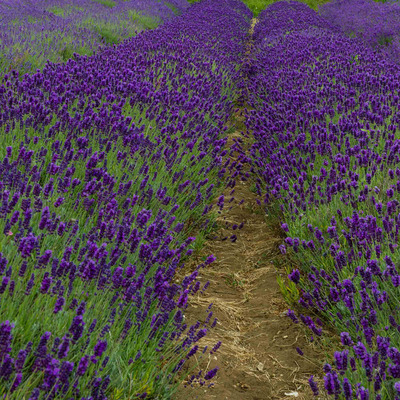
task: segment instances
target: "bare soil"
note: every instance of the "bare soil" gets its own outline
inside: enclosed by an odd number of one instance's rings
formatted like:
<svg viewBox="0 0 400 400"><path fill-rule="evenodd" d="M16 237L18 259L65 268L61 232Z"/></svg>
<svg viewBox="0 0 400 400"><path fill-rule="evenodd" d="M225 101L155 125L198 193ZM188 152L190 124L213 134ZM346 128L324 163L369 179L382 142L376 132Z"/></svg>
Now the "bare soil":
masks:
<svg viewBox="0 0 400 400"><path fill-rule="evenodd" d="M202 344L212 346L220 340L223 344L216 353L201 363L199 369L209 369L219 366L219 371L210 388L206 386L182 387L174 399L179 400L201 399L242 400L309 399L313 398L307 383L308 376L318 374L321 357L320 351L308 342L302 327L293 323L286 315L287 307L277 283L276 269L270 261L282 239L274 236L266 221L265 213L257 204L255 194L249 189L249 183L238 181L235 190L235 200L218 218L220 223L237 224L244 222L243 229L232 231L231 227L222 227L217 231L218 238L207 242L202 251L204 255L214 254L218 259L200 274L202 283L210 281L210 285L206 292L193 299L186 313L186 318L191 322L204 319L209 304L213 303L212 311L219 321L215 329L211 330ZM303 350L305 356L300 356L296 350L296 346ZM229 238L234 233L238 238L233 244ZM226 190L225 197L229 199L230 188ZM243 198L245 203L238 205ZM228 240L220 240L228 236Z"/></svg>

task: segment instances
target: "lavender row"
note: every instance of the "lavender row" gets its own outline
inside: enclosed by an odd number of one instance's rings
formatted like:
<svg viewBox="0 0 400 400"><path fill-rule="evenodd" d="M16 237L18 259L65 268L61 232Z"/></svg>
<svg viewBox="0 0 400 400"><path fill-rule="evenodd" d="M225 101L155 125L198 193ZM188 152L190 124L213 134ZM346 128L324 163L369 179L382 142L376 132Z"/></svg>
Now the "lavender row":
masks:
<svg viewBox="0 0 400 400"><path fill-rule="evenodd" d="M399 312L400 288L399 216L400 168L399 164L400 82L400 68L358 39L349 38L323 18L304 5L294 2L281 2L268 7L260 16L260 21L255 29L255 45L252 58L246 67L249 78L245 87L252 109L247 111L247 135L252 136L255 142L246 161L250 162L256 178L256 189L263 198L271 216L279 220L287 236L280 250L290 254L295 266L289 274L286 291L300 307L299 313L291 310L287 313L296 323L301 322L310 329L312 340L319 340L327 332L337 333L336 351L327 358L333 361L324 366L324 388L318 388L312 377L309 381L316 396L322 390L338 399L398 399L400 395L400 321Z"/></svg>
<svg viewBox="0 0 400 400"><path fill-rule="evenodd" d="M111 47L91 57L76 55L64 64L47 63L40 73L21 75L16 70L2 77L0 85L0 233L0 387L8 399L56 399L169 398L179 383L179 372L191 357L214 351L218 348L201 348L199 342L216 323L211 309L202 322L187 326L184 315L189 296L204 289L197 280L198 269L214 261L211 255L191 275L179 279L184 260L193 252L194 238L190 236L189 226L203 235L212 225L210 199L217 193L226 173L236 167L225 157L226 125L232 109L234 81L246 39L249 11L237 0L206 0L153 31L144 32L118 46ZM196 377L203 385L216 374L215 369Z"/></svg>
<svg viewBox="0 0 400 400"><path fill-rule="evenodd" d="M393 61L400 63L400 4L396 1L378 2L371 0L336 0L320 6L320 11L322 16L331 23L339 27L348 35L352 37L357 37L362 40L369 46L381 52L383 57L388 57Z"/></svg>
<svg viewBox="0 0 400 400"><path fill-rule="evenodd" d="M188 6L186 0L159 1L155 0L64 0L39 1L13 0L0 2L0 69L1 75L14 69L24 72L35 72L37 68L42 68L48 59L54 62L62 62L72 57L74 52L84 55L91 55L106 45L118 43L125 39L133 36L143 29L154 28L162 22L185 10Z"/></svg>

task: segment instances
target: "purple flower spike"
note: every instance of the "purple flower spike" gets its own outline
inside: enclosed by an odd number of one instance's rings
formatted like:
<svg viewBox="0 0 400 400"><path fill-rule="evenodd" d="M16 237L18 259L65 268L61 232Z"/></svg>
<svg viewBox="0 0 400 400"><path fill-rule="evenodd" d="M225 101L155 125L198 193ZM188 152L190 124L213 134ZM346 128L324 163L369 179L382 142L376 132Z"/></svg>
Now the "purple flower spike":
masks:
<svg viewBox="0 0 400 400"><path fill-rule="evenodd" d="M300 282L300 271L298 269L294 269L288 276L290 280L297 284Z"/></svg>
<svg viewBox="0 0 400 400"><path fill-rule="evenodd" d="M312 391L314 396L318 396L319 395L319 391L317 383L314 381L314 377L312 374L311 377L308 379L309 385Z"/></svg>
<svg viewBox="0 0 400 400"><path fill-rule="evenodd" d="M216 375L218 371L219 368L217 367L207 372L204 377L205 380L209 380L213 379Z"/></svg>

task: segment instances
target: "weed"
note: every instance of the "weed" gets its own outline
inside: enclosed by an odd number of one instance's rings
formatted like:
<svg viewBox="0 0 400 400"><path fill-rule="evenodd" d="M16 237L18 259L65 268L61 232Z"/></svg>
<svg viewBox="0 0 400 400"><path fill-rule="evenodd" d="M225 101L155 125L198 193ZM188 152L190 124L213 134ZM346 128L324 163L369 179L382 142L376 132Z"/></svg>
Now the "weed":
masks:
<svg viewBox="0 0 400 400"><path fill-rule="evenodd" d="M280 290L285 300L288 304L288 305L292 306L297 304L300 296L299 297L299 292L297 288L295 283L278 275L277 277L277 281L280 288Z"/></svg>
<svg viewBox="0 0 400 400"><path fill-rule="evenodd" d="M239 280L236 275L237 274L231 273L225 277L225 283L229 286L235 288L243 287L243 281Z"/></svg>

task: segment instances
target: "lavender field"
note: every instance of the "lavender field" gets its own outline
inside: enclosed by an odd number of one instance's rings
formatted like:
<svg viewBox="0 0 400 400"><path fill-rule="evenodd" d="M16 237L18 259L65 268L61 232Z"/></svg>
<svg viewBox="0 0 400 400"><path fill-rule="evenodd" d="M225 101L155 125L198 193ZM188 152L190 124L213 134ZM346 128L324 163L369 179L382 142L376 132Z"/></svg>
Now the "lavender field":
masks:
<svg viewBox="0 0 400 400"><path fill-rule="evenodd" d="M75 53L82 55L91 55L105 45L110 44L117 44L128 38L132 37L144 29L157 27L161 23L180 13L188 7L186 0L172 0L168 1L146 0L52 0L47 1L3 0L0 4L0 67L3 73L15 69L21 72L34 72L45 65L46 61L61 62L68 60Z"/></svg>
<svg viewBox="0 0 400 400"><path fill-rule="evenodd" d="M291 391L275 392L273 385L264 399L299 398L400 400L400 198L400 4L367 0L334 0L330 2L265 1L256 20L247 5L238 0L204 0L191 4L185 0L21 0L0 2L0 397L9 400L66 400L174 399L184 391L185 399L208 398L207 389L218 385L218 375L224 369L223 344L214 333L220 323L211 303L193 317L191 306L214 282L201 279L204 270L218 271L220 259L207 251L207 243L217 239L222 210L230 210L237 201L235 191L242 184L257 194L258 211L267 225L275 227L276 252L269 260L280 259L276 274L286 311L284 318L304 328L307 344L320 350L313 375L306 371L308 386L287 384ZM232 231L220 241L235 243L246 221L239 224L224 223ZM252 399L251 384L233 399ZM307 357L307 348L292 347L297 357ZM258 344L266 349L273 344L262 338ZM190 393L197 387L203 388L201 396Z"/></svg>

